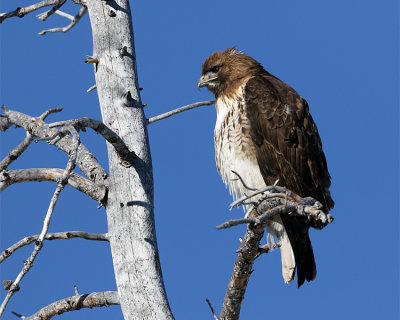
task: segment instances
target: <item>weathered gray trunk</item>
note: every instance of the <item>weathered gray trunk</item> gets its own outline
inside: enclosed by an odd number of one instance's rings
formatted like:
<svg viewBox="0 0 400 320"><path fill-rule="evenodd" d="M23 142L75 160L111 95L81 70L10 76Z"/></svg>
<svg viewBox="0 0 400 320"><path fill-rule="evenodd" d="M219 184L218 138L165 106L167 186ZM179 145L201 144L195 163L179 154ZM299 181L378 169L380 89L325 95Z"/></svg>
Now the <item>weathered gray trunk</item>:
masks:
<svg viewBox="0 0 400 320"><path fill-rule="evenodd" d="M146 124L138 89L134 43L129 0L115 0L109 1L87 0L93 35L93 56L99 59L95 72L99 100L104 123L117 133L137 156L133 162L133 166L128 168L122 166L112 146L108 143L110 182L108 200L106 207L108 220L108 230L118 291L125 320L134 319L173 319L167 299L163 283L158 253L154 222L153 201L153 183L152 168Z"/></svg>

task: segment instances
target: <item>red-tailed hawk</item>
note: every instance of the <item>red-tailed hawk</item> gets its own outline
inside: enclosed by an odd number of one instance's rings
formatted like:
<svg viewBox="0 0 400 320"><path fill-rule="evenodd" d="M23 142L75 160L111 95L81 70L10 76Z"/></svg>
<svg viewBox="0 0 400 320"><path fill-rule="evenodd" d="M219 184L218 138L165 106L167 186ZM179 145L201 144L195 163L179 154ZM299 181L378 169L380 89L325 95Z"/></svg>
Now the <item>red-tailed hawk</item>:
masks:
<svg viewBox="0 0 400 320"><path fill-rule="evenodd" d="M279 185L284 186L302 196L310 196L321 202L326 210L333 208L334 204L329 191L330 177L317 128L310 114L307 102L292 88L265 70L260 63L244 53L232 48L211 54L202 65L202 75L198 83L198 87L206 86L215 95L217 116L214 134L216 166L223 180L235 197L242 196L246 191L242 182L233 176L232 171L237 172L248 187L259 188L272 184L279 179ZM267 238L271 239L272 235L277 237L281 243L282 272L285 283L290 283L294 278L297 264L298 284L299 288L306 281L314 280L316 276L316 268L313 251L308 232L310 226L305 217L280 215L273 218L267 225L268 234Z"/></svg>

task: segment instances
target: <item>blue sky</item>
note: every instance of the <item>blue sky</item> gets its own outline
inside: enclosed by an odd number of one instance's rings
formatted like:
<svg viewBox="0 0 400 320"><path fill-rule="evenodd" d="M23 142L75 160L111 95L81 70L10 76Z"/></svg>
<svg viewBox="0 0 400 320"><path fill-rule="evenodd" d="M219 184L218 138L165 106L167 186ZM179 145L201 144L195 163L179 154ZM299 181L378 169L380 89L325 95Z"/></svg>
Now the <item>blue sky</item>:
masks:
<svg viewBox="0 0 400 320"><path fill-rule="evenodd" d="M310 231L318 272L317 280L298 289L295 284L285 285L281 277L280 256L277 250L256 260L242 308L242 319L288 318L306 319L397 319L399 314L399 207L398 14L398 1L347 0L331 1L204 1L133 1L132 6L139 80L148 117L194 102L213 98L206 89L198 91L196 87L203 61L211 52L235 45L261 62L266 69L295 88L309 103L311 112L318 126L332 179L332 194L336 204L333 212L335 222L322 231ZM156 227L164 278L171 307L177 319L212 319L205 299L209 297L216 311L220 309L244 226L218 232L214 227L227 219L243 216L243 210L227 211L231 199L215 168L213 138L215 110L211 105L150 125L149 131L154 170ZM55 16L42 23L31 14L21 19L8 19L1 26L1 104L32 115L39 115L48 107L64 106L64 111L48 119L53 121L83 117L100 118L96 91L85 93L94 83L93 67L83 63L85 56L92 54L92 43L88 16L67 34L36 35L40 30L68 24L64 18ZM28 316L51 302L74 294L73 284L83 293L115 289L111 256L108 244L77 239L47 242L37 259L33 268L21 283L21 290L10 301L5 318L12 319L11 310ZM42 182L14 185L1 194L1 251L27 235L39 233L55 184ZM67 186L57 205L50 231L82 230L90 232L106 232L105 209L98 210L94 201ZM43 142L31 146L9 169L36 167L65 167L67 156ZM78 311L64 315L60 319L117 319L122 315L118 307ZM1 265L1 279L14 279L31 251L30 247L19 251ZM82 141L107 168L105 142L92 132L82 133ZM10 129L1 135L1 158L24 137L23 129ZM1 13L32 3L28 1L1 1ZM74 15L79 9L78 5L68 4L63 10Z"/></svg>

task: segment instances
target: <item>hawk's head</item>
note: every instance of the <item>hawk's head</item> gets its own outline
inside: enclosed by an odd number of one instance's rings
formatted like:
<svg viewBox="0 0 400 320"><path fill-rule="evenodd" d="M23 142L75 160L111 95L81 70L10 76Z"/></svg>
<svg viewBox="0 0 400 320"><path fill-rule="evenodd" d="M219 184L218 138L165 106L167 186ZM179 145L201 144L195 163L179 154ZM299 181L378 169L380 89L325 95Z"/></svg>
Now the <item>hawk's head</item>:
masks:
<svg viewBox="0 0 400 320"><path fill-rule="evenodd" d="M261 71L263 69L260 63L255 60L241 51L237 51L235 47L218 52L212 53L204 62L202 66L202 75L198 83L198 88L206 86L216 96L223 94L227 95L232 91L236 90L242 83L243 80L245 80Z"/></svg>

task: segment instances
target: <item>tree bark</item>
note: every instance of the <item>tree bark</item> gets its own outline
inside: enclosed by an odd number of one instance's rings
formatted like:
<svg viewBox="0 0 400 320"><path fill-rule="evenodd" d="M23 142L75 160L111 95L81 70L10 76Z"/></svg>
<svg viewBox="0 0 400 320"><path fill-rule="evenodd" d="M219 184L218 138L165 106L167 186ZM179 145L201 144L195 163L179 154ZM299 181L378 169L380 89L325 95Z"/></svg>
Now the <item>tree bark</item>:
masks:
<svg viewBox="0 0 400 320"><path fill-rule="evenodd" d="M108 200L106 206L108 222L108 231L116 279L121 305L125 320L136 319L173 319L166 295L161 272L155 230L153 204L153 185L152 166L145 118L138 88L134 42L129 0L111 0L107 1L87 0L93 35L93 55L99 62L95 66L95 75L103 122L120 136L130 150L136 154L130 167L122 166L113 147L108 143L109 168L110 178Z"/></svg>

